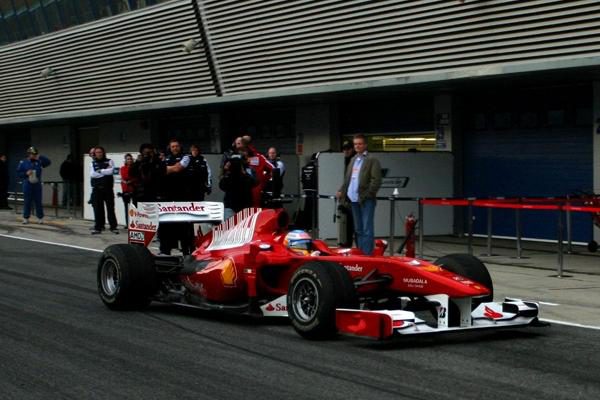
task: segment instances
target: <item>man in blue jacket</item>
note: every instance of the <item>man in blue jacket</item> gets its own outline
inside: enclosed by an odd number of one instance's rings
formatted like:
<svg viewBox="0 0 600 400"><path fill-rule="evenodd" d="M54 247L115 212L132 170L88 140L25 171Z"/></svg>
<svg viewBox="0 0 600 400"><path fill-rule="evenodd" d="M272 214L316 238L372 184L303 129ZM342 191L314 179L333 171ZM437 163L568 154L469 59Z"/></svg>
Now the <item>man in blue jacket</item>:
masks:
<svg viewBox="0 0 600 400"><path fill-rule="evenodd" d="M32 146L27 151L28 157L20 162L17 169L18 177L23 180L24 205L23 212L23 224L28 224L31 211L31 203L33 202L35 206L36 215L38 219L38 223L42 224L44 215L42 203L42 169L50 165L51 161L47 157L40 155L37 149Z"/></svg>

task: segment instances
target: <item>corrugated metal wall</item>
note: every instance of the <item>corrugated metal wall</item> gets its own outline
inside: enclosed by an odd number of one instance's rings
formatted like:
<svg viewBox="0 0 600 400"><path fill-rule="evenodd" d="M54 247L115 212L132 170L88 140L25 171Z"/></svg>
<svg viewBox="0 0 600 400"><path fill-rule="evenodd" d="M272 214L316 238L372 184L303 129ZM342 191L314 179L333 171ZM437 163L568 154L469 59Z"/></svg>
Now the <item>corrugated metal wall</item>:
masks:
<svg viewBox="0 0 600 400"><path fill-rule="evenodd" d="M50 116L72 111L107 109L111 107L145 105L160 103L167 105L171 101L197 98L216 94L203 50L187 54L180 50L181 44L191 38L201 39L191 0L173 2L81 26L27 41L17 43L0 49L0 120L23 116ZM39 74L47 67L54 68L55 74L45 79Z"/></svg>
<svg viewBox="0 0 600 400"><path fill-rule="evenodd" d="M169 3L67 30L0 49L0 123L18 118L74 111L102 110L122 106L126 109L168 107L178 101L209 102L219 96L248 95L276 91L280 94L304 88L334 87L342 85L457 71L456 77L477 75L479 70L503 66L600 57L600 0L487 0L444 1L368 0L177 0ZM200 23L211 46L188 55L178 50L178 45L192 37L200 39ZM38 75L47 65L56 69L57 75L45 80ZM194 3L200 12L196 15Z"/></svg>
<svg viewBox="0 0 600 400"><path fill-rule="evenodd" d="M205 0L211 35L226 94L270 89L319 85L391 78L434 71L446 71L500 63L512 63L535 60L544 60L600 54L600 2L596 0L568 1L539 0L535 1L412 1L390 0L373 1L355 0L289 1L285 0L249 1Z"/></svg>

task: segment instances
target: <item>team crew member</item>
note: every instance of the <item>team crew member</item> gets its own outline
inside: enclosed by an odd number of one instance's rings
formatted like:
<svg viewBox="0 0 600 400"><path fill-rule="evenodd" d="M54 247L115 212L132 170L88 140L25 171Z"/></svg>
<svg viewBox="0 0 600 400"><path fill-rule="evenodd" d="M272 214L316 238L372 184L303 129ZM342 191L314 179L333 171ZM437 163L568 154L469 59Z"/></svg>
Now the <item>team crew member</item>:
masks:
<svg viewBox="0 0 600 400"><path fill-rule="evenodd" d="M340 199L338 208L340 212L338 222L340 225L339 239L340 239L339 247L344 247L351 248L353 243L354 227L351 205L348 202L344 201L345 197ZM342 151L344 155L344 171L346 171L349 163L356 153L352 142L347 140L342 144Z"/></svg>
<svg viewBox="0 0 600 400"><path fill-rule="evenodd" d="M100 146L96 146L94 150L94 158L90 167L90 173L92 188L92 204L94 211L95 225L92 234L99 234L104 230L105 220L105 208L111 232L118 234L117 221L114 209L113 174L115 170L114 163L111 159L106 158L106 154L104 148Z"/></svg>
<svg viewBox="0 0 600 400"><path fill-rule="evenodd" d="M374 245L374 214L376 202L376 195L381 185L381 169L379 161L368 154L367 141L365 135L354 135L353 143L356 154L350 161L346 171L344 183L337 193L337 198L347 197L351 204L353 214L356 237L358 246L364 253L368 255L372 254Z"/></svg>
<svg viewBox="0 0 600 400"><path fill-rule="evenodd" d="M243 136L242 141L246 143L248 165L254 172L254 176L256 180L256 184L252 189L252 207L261 207L263 192L267 183L271 178L273 167L267 160L265 156L258 152L251 144L251 136Z"/></svg>
<svg viewBox="0 0 600 400"><path fill-rule="evenodd" d="M130 225L129 224L128 214L129 208L129 204L132 198L134 188L132 179L130 175L131 170L134 162L132 154L127 153L124 158L125 164L120 168L121 186L122 191L121 193L121 197L123 201L126 221L126 226Z"/></svg>
<svg viewBox="0 0 600 400"><path fill-rule="evenodd" d="M133 186L133 202L136 207L138 202L157 202L160 190L160 184L166 172L166 167L160 159L158 154L155 149L154 145L149 143L145 143L140 146L139 153L140 151L139 159L134 162L129 172L130 181Z"/></svg>
<svg viewBox="0 0 600 400"><path fill-rule="evenodd" d="M42 169L50 165L51 161L46 157L39 154L37 149L32 146L27 151L28 157L20 162L17 168L18 175L23 181L24 204L23 213L23 224L28 224L31 211L31 202L35 204L36 215L38 219L38 223L42 224L44 216L42 201L42 183L41 179L42 173Z"/></svg>
<svg viewBox="0 0 600 400"><path fill-rule="evenodd" d="M190 156L183 154L180 142L173 138L169 143L169 152L165 157L164 163L166 167L166 174L162 178L161 199L165 201L187 201L189 180L186 170L190 163ZM172 249L177 247L178 240L181 244L181 250L184 255L191 254L193 241L193 224L184 222L185 223L168 223L159 225L158 234L160 245L160 251L162 254L169 255Z"/></svg>
<svg viewBox="0 0 600 400"><path fill-rule="evenodd" d="M263 190L262 206L267 208L274 207L280 207L280 203L274 203L272 200L280 197L283 186L283 177L285 173L285 164L279 158L275 147L270 147L267 152L267 160L272 167L270 179L267 182Z"/></svg>
<svg viewBox="0 0 600 400"><path fill-rule="evenodd" d="M210 194L212 190L212 175L210 167L204 157L200 153L200 149L198 145L194 144L190 146L190 162L186 170L188 178L188 199L194 201L203 201L206 195Z"/></svg>
<svg viewBox="0 0 600 400"><path fill-rule="evenodd" d="M0 153L0 209L4 209L8 210L12 209L8 204L8 191L9 175L7 163L7 159L6 155Z"/></svg>

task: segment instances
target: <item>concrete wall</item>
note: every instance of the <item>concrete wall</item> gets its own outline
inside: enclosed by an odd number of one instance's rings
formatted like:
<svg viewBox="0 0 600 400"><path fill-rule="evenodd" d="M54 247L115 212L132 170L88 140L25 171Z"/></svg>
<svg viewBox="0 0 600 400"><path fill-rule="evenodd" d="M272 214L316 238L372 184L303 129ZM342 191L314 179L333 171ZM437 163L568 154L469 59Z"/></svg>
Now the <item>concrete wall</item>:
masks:
<svg viewBox="0 0 600 400"><path fill-rule="evenodd" d="M129 121L112 121L99 124L99 144L105 148L107 152L125 152L134 149L138 149L140 144L147 142L151 142L151 137L149 125L142 120L131 120Z"/></svg>
<svg viewBox="0 0 600 400"><path fill-rule="evenodd" d="M310 159L311 154L320 151L326 150L332 148L332 131L330 113L330 106L327 104L313 104L309 105L301 105L296 108L296 122L297 142L302 144L303 151L300 163L303 165Z"/></svg>

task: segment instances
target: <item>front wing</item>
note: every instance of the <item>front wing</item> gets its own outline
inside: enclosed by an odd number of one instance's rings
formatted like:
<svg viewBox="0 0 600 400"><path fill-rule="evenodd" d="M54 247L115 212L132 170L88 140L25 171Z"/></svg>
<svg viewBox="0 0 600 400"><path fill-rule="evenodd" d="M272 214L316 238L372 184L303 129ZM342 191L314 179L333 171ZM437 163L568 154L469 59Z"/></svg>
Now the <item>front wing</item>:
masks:
<svg viewBox="0 0 600 400"><path fill-rule="evenodd" d="M437 314L437 325L433 326L418 317L412 311L398 310L376 310L336 309L336 325L340 333L352 335L379 340L388 339L394 336L449 332L455 331L481 329L491 329L528 326L536 322L539 312L539 305L533 302L507 298L502 303L496 302L482 303L471 312L471 299L453 299L461 314L459 326L448 326L449 317L448 296L444 295L434 295L427 298L436 304Z"/></svg>

